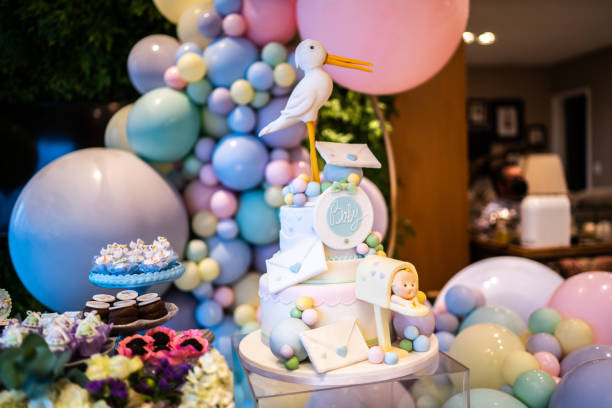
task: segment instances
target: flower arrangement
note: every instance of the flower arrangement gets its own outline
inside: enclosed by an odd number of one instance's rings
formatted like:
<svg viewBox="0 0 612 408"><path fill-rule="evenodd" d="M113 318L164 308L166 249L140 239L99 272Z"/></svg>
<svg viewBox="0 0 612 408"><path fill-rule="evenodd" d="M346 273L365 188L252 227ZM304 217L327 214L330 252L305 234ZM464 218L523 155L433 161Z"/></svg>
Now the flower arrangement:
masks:
<svg viewBox="0 0 612 408"><path fill-rule="evenodd" d="M215 349L212 349L200 357L197 362L187 375L185 385L181 388L182 394L180 408L196 408L209 407L228 408L233 406L233 376L223 356Z"/></svg>

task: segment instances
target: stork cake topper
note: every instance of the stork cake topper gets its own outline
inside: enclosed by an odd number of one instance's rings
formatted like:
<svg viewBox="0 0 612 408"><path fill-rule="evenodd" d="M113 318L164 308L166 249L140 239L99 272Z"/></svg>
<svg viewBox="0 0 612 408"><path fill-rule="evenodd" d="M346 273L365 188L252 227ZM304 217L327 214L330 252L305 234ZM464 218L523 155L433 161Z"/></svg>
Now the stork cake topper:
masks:
<svg viewBox="0 0 612 408"><path fill-rule="evenodd" d="M280 116L266 126L259 132L260 136L283 129L301 121L306 123L309 137L311 169L311 180L320 182L315 145L315 122L317 118L319 109L326 103L332 93L333 82L329 74L322 69L324 63L369 72L373 71L365 66L373 66L368 62L328 54L323 45L316 40L306 39L297 46L295 54L296 65L304 71L304 77L293 90L284 109L280 112Z"/></svg>

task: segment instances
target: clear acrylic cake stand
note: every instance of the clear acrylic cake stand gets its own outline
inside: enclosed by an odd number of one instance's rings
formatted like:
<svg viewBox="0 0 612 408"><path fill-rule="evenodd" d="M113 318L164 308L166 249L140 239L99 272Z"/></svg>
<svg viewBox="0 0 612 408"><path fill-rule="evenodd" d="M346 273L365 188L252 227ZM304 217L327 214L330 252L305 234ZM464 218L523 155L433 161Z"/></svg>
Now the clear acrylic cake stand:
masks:
<svg viewBox="0 0 612 408"><path fill-rule="evenodd" d="M239 343L246 336L239 334L232 336L232 362L234 374L234 390L236 407L256 407L265 408L296 407L317 408L321 407L354 408L374 406L380 408L427 406L440 406L455 393L464 393L464 406L469 408L469 369L443 352L438 352L438 358L430 365L410 375L383 381L375 381L364 384L340 386L315 386L276 380L256 373L246 368L238 351Z"/></svg>

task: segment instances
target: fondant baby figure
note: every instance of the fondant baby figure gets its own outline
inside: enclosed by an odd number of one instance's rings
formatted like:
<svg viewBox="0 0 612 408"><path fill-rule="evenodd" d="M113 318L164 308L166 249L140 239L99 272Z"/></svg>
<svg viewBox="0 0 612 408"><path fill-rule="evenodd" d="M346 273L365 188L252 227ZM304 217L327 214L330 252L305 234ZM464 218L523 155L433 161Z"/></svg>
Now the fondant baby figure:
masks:
<svg viewBox="0 0 612 408"><path fill-rule="evenodd" d="M417 306L418 282L418 278L415 273L407 269L403 269L396 273L393 279L391 287L392 293L391 298L391 302L406 306Z"/></svg>

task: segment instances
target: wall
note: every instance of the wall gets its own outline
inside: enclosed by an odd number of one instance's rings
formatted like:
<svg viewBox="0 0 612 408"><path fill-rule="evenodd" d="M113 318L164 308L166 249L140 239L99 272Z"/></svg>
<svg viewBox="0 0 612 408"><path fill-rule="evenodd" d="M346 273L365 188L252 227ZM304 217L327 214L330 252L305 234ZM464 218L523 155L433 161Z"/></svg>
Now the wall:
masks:
<svg viewBox="0 0 612 408"><path fill-rule="evenodd" d="M400 115L392 119L394 130L392 136L400 183L398 198L400 216L411 220L416 231L416 237L408 238L396 254L396 258L412 262L419 272L420 285L424 290L441 289L451 276L469 263L467 187L468 183L467 136L465 117L466 81L464 49L462 45L446 67L432 79L416 89L398 95L395 103Z"/></svg>

